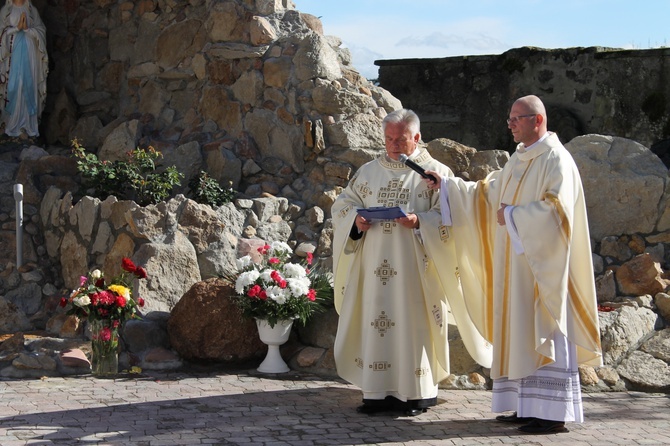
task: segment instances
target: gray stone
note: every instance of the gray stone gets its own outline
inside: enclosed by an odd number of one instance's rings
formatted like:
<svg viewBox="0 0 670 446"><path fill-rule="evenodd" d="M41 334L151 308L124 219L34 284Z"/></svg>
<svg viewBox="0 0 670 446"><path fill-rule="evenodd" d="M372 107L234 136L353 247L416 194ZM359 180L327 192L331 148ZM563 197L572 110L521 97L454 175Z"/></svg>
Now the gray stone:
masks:
<svg viewBox="0 0 670 446"><path fill-rule="evenodd" d="M104 140L101 147L98 152L98 158L102 160L114 161L126 159L126 153L136 149L140 137L139 128L139 123L136 119L120 124L114 128Z"/></svg>
<svg viewBox="0 0 670 446"><path fill-rule="evenodd" d="M619 234L648 233L653 231L659 218L659 203L661 210L665 208L664 194L667 194L668 183L668 171L659 158L647 148L636 142L624 138L596 135L584 135L576 138L566 144L566 148L571 152L580 171L589 214L590 235L596 239ZM630 215L628 209L636 209L635 215ZM607 200L600 198L606 190Z"/></svg>
<svg viewBox="0 0 670 446"><path fill-rule="evenodd" d="M659 359L667 363L670 363L670 327L657 332L641 346L640 350L641 350L651 355L655 358Z"/></svg>
<svg viewBox="0 0 670 446"><path fill-rule="evenodd" d="M644 308L636 309L627 306L623 306L614 311L606 312L599 312L600 329L604 363L607 365L617 365L631 351L637 348L641 343L645 339L653 332L658 316L651 310Z"/></svg>
<svg viewBox="0 0 670 446"><path fill-rule="evenodd" d="M151 273L145 281L140 281L137 290L138 294L145 299L145 311L170 311L183 295L192 285L201 280L200 272L198 267L196 250L186 237L178 231L162 243L148 243L141 245L134 257L138 264L145 265L145 269Z"/></svg>
<svg viewBox="0 0 670 446"><path fill-rule="evenodd" d="M634 351L628 358L624 359L616 369L620 376L631 382L634 390L640 389L648 391L667 392L670 388L670 368L667 363L641 351Z"/></svg>

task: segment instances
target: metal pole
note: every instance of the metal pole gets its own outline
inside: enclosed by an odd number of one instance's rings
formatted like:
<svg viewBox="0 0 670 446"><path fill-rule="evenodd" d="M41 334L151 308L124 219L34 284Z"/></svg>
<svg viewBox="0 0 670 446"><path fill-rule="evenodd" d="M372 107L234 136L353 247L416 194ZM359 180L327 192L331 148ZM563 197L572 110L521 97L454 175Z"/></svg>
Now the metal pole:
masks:
<svg viewBox="0 0 670 446"><path fill-rule="evenodd" d="M23 184L14 184L14 196L16 203L16 257L17 263L16 267L18 268L22 266L22 259L23 237Z"/></svg>

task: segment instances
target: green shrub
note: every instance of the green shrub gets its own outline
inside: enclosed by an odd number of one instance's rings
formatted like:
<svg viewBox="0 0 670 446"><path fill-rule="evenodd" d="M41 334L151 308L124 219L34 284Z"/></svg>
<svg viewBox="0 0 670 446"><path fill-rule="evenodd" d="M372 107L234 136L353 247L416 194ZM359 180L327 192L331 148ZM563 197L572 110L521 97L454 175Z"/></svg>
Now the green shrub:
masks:
<svg viewBox="0 0 670 446"><path fill-rule="evenodd" d="M122 200L133 200L143 206L160 202L169 198L174 187L179 186L183 174L179 173L174 165L167 168L161 172L157 172L157 161L163 155L150 146L146 149L138 148L127 153L127 160L107 161L101 161L95 154L89 153L74 139L72 143L72 152L77 161L78 170L84 180L86 186L94 189L96 198L104 199L111 194Z"/></svg>
<svg viewBox="0 0 670 446"><path fill-rule="evenodd" d="M199 175L191 179L189 186L192 198L197 202L203 204L207 204L211 206L219 206L225 203L232 201L235 195L235 191L230 187L226 189L222 188L219 183L205 172L201 171Z"/></svg>

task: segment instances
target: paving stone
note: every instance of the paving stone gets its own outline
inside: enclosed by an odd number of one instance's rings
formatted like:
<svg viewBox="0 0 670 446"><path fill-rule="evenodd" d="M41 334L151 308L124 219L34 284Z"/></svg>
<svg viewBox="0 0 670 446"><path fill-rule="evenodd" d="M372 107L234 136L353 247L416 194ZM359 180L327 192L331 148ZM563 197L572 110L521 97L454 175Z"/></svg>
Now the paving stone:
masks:
<svg viewBox="0 0 670 446"><path fill-rule="evenodd" d="M358 445L368 444L399 445L471 445L510 444L598 446L670 444L670 400L667 395L636 392L584 394L585 424L568 423L569 433L541 436L520 435L516 427L497 422L490 410L491 392L483 390L439 390L439 405L416 417L407 417L396 414L368 416L354 411L361 401L360 390L340 380L329 380L293 372L268 377L251 370L232 373L225 371L211 371L204 373L149 372L121 375L113 379L97 379L91 376L0 380L0 444L7 446L35 444L69 445L74 444L147 446L194 445L261 445L265 446Z"/></svg>

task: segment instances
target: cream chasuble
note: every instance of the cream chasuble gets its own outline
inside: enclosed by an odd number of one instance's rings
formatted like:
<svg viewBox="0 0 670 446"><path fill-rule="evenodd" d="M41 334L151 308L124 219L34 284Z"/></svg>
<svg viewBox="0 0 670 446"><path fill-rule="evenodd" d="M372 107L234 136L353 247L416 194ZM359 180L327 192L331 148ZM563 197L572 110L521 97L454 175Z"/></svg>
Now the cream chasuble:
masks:
<svg viewBox="0 0 670 446"><path fill-rule="evenodd" d="M335 305L340 317L334 351L338 372L341 377L380 399L390 395L403 400L434 398L437 394L437 384L449 375L449 361L447 335L449 306L466 345L476 361L490 367L491 347L479 334L467 314L458 280L453 247L447 229L441 226L438 194L428 188L421 177L401 162L383 156L362 166L333 205L331 211L335 230L333 251L335 282ZM405 212L418 214L421 234L390 221L377 221L358 241L349 237L356 215L356 209L378 206L400 206ZM449 169L432 158L423 148L413 160L424 168L434 170L444 175L452 175ZM434 262L427 251L427 245L439 256Z"/></svg>
<svg viewBox="0 0 670 446"><path fill-rule="evenodd" d="M470 313L479 315L475 322L485 338L492 342L494 352L491 378L517 379L532 375L538 368L556 362L554 335L558 331L576 346L578 364L602 365L602 359L588 225L581 179L574 160L553 133L525 153L521 144L502 170L491 173L486 179L476 183L453 179L443 181L443 187L447 187L453 233L465 297ZM513 218L525 252L517 255L512 248L506 226L497 226L495 214L501 203L514 205Z"/></svg>

